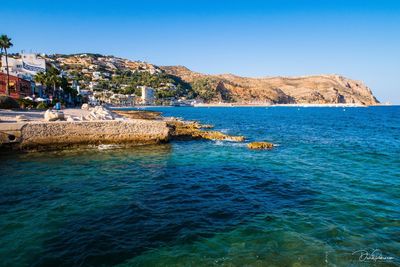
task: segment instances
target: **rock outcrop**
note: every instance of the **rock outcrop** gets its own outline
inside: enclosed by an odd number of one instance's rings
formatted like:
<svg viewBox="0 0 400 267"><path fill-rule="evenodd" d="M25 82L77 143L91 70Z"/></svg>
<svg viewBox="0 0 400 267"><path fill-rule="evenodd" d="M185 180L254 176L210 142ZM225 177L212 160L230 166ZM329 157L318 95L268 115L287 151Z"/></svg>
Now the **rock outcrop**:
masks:
<svg viewBox="0 0 400 267"><path fill-rule="evenodd" d="M141 119L152 120L161 119L161 112L152 111L144 110L113 110L113 113L123 116L127 118L134 119Z"/></svg>
<svg viewBox="0 0 400 267"><path fill-rule="evenodd" d="M84 110L89 110L90 106L86 103L84 103L83 105L82 103L81 109Z"/></svg>
<svg viewBox="0 0 400 267"><path fill-rule="evenodd" d="M275 146L271 143L267 142L252 142L247 145L248 148L254 150L262 150L271 149Z"/></svg>
<svg viewBox="0 0 400 267"><path fill-rule="evenodd" d="M170 134L172 139L183 140L203 139L210 140L218 140L238 142L242 142L246 139L242 136L233 136L229 135L216 131L206 131L202 128L210 128L210 125L203 126L197 122L188 122L177 120L168 120L167 123L171 130Z"/></svg>
<svg viewBox="0 0 400 267"><path fill-rule="evenodd" d="M58 111L47 109L44 115L44 119L47 121L51 121L64 120L64 113L60 111Z"/></svg>
<svg viewBox="0 0 400 267"><path fill-rule="evenodd" d="M90 108L90 114L84 118L86 119L84 120L113 120L114 118L114 116L112 112L102 106L95 106L94 108Z"/></svg>
<svg viewBox="0 0 400 267"><path fill-rule="evenodd" d="M215 140L220 140L238 142L242 142L246 139L242 136L234 136L228 135L217 131L203 130L213 128L213 125L203 125L198 122L194 121L183 121L179 119L173 118L166 118L162 117L160 112L150 111L120 111L112 111L118 114L131 119L161 120L166 122L170 129L170 138L178 140L194 140L198 139Z"/></svg>

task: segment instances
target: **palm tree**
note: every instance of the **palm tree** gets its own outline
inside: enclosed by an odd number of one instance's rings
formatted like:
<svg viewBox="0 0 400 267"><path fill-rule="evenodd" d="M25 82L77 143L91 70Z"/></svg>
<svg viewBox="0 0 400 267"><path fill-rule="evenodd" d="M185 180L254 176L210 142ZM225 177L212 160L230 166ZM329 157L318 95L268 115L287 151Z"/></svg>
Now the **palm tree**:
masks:
<svg viewBox="0 0 400 267"><path fill-rule="evenodd" d="M45 86L46 82L46 73L42 72L37 73L34 77L33 76L35 83L38 83L42 85L43 86Z"/></svg>
<svg viewBox="0 0 400 267"><path fill-rule="evenodd" d="M57 92L57 87L61 85L60 71L56 68L53 66L51 66L47 69L46 74L46 84L53 87L53 95L54 97Z"/></svg>
<svg viewBox="0 0 400 267"><path fill-rule="evenodd" d="M54 97L56 93L58 94L57 90L57 86L60 86L61 82L61 79L57 74L53 73L47 73L47 76L46 81L48 85L52 85L53 87L53 95Z"/></svg>
<svg viewBox="0 0 400 267"><path fill-rule="evenodd" d="M33 77L35 82L40 84L43 85L44 85L44 84L46 80L46 74L44 72L40 72L38 73Z"/></svg>
<svg viewBox="0 0 400 267"><path fill-rule="evenodd" d="M8 49L14 45L11 42L11 38L10 38L6 35L1 35L0 38L0 46L3 51L4 49L6 61L7 82L6 87L6 94L9 95L10 95L9 88L9 73L8 62L8 58L7 49Z"/></svg>

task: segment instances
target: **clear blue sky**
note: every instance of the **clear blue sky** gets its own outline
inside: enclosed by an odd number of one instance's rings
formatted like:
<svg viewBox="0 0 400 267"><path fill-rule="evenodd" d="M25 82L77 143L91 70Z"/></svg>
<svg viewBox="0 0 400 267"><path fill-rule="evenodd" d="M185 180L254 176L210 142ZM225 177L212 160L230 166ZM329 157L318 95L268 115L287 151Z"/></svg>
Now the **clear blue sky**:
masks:
<svg viewBox="0 0 400 267"><path fill-rule="evenodd" d="M221 0L207 1L143 1L70 1L13 0L3 1L0 7L0 32L12 37L14 44L11 52L28 51L50 53L65 53L92 52L118 56L136 60L143 60L159 65L184 65L195 71L212 74L229 73L252 77L280 75L288 76L335 73L363 81L371 88L379 100L400 104L400 1L376 0L323 0L225 1Z"/></svg>

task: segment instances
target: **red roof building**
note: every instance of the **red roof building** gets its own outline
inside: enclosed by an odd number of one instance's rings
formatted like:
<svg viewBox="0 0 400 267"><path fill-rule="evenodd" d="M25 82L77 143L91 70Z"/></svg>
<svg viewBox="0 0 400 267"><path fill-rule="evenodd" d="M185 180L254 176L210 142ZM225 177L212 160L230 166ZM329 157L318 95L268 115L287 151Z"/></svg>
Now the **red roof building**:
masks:
<svg viewBox="0 0 400 267"><path fill-rule="evenodd" d="M32 95L32 91L31 82L27 80L20 78L16 76L10 75L9 78L9 89L10 95L11 97L16 99L21 98ZM0 94L6 94L7 74L0 72Z"/></svg>

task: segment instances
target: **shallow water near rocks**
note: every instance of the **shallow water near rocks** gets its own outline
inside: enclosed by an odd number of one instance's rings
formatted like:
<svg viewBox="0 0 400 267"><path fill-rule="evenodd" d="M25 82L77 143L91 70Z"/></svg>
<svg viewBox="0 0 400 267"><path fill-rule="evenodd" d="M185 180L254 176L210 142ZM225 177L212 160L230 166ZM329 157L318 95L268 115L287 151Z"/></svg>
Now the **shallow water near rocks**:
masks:
<svg viewBox="0 0 400 267"><path fill-rule="evenodd" d="M174 116L215 125L216 129L234 135L244 135L251 141L269 141L279 146L270 151L250 151L244 143L204 141L178 141L163 145L119 149L110 147L95 149L0 155L0 266L269 266L398 266L400 262L400 107L338 108L238 108L152 108L163 112L165 116ZM360 250L371 252L377 248L385 259L360 261Z"/></svg>

